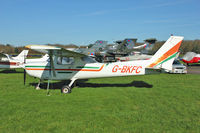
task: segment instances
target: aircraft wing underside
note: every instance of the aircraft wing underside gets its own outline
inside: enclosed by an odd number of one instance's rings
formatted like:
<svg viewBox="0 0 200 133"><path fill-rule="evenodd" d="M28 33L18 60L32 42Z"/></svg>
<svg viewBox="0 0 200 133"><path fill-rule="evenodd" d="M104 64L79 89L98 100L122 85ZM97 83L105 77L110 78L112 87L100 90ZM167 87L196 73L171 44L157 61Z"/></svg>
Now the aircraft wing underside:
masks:
<svg viewBox="0 0 200 133"><path fill-rule="evenodd" d="M42 53L46 53L50 55L62 56L71 57L83 57L87 55L73 51L64 49L64 48L57 47L53 46L39 45L29 45L25 47Z"/></svg>

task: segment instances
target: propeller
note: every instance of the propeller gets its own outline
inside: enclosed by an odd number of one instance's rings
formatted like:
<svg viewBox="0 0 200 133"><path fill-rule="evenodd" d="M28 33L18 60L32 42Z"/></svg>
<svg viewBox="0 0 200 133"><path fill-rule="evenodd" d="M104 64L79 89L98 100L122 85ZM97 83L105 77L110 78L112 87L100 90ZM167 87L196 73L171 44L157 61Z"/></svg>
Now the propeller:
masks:
<svg viewBox="0 0 200 133"><path fill-rule="evenodd" d="M24 68L24 86L26 82L26 70Z"/></svg>
<svg viewBox="0 0 200 133"><path fill-rule="evenodd" d="M26 68L25 67L26 59L24 54L24 86L26 82L26 69L25 71Z"/></svg>

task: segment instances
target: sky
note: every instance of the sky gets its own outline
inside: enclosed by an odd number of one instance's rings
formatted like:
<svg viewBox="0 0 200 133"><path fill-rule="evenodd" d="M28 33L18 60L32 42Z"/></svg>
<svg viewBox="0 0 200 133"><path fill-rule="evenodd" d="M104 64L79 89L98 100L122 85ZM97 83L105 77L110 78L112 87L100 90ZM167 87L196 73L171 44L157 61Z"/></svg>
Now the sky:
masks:
<svg viewBox="0 0 200 133"><path fill-rule="evenodd" d="M16 46L24 46L30 44L68 44L72 43L78 45L86 45L93 43L97 40L106 40L111 43L117 40L121 40L125 38L138 38L139 43L148 38L155 38L158 40L167 40L171 34L181 36L186 40L200 39L200 0L142 0L138 1L134 0L63 0L0 0L0 44L10 44Z"/></svg>

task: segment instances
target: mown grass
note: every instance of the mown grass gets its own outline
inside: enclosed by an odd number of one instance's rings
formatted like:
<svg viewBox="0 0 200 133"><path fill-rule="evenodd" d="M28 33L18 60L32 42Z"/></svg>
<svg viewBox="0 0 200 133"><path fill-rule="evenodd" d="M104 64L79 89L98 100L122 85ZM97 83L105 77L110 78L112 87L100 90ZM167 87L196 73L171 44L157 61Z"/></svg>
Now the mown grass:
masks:
<svg viewBox="0 0 200 133"><path fill-rule="evenodd" d="M184 132L195 133L200 132L200 75L163 74L159 75L134 76L126 77L105 78L97 79L91 79L80 85L85 87L75 87L72 93L67 95L61 94L59 89L50 90L51 96L46 96L46 89L36 90L28 83L37 83L39 80L28 76L27 83L24 87L23 82L23 73L0 73L0 132L38 132L36 133L45 132L117 132L121 133L136 132L136 133L143 132ZM132 81L136 81L131 85L135 86L129 86ZM95 87L96 83L101 87ZM117 83L121 87L116 87ZM16 70L19 72L22 70ZM93 87L87 87L89 85Z"/></svg>

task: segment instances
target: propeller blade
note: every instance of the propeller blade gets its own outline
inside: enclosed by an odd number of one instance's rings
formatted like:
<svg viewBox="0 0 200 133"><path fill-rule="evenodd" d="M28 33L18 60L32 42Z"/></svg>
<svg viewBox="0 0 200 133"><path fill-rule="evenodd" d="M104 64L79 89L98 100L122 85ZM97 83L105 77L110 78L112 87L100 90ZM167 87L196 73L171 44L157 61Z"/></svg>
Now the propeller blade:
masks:
<svg viewBox="0 0 200 133"><path fill-rule="evenodd" d="M26 83L26 70L25 69L27 68L24 67L24 86ZM26 58L24 54L24 64L25 66L26 60Z"/></svg>
<svg viewBox="0 0 200 133"><path fill-rule="evenodd" d="M26 70L24 68L24 86L26 82Z"/></svg>

